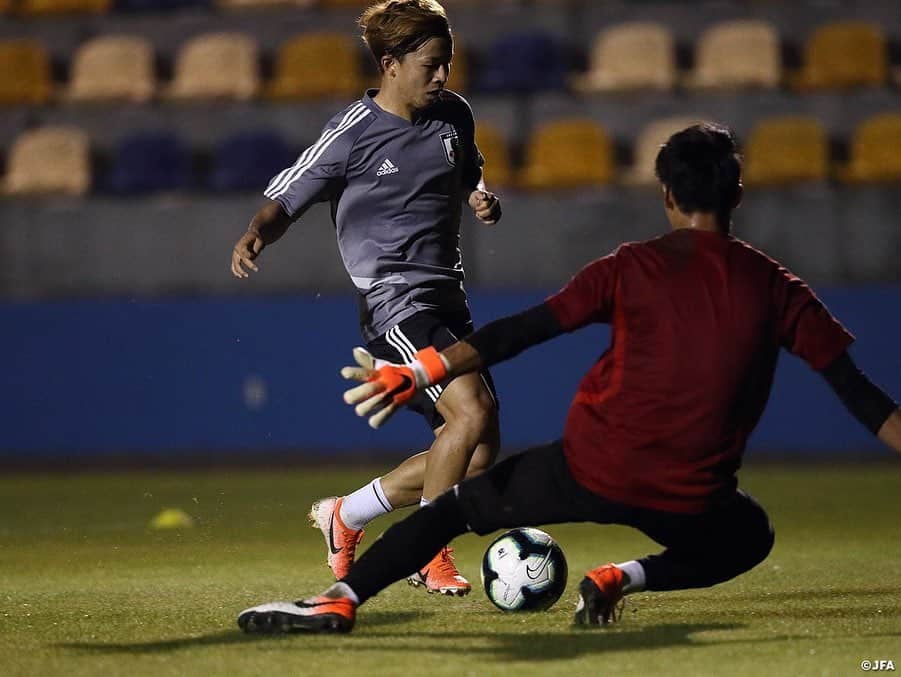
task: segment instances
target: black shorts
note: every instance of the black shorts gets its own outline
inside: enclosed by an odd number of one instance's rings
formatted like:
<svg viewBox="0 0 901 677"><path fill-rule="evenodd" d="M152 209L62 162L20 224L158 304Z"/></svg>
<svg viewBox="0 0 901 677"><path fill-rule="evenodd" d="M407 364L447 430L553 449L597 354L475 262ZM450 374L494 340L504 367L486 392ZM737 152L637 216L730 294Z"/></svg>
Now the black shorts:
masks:
<svg viewBox="0 0 901 677"><path fill-rule="evenodd" d="M747 525L752 531L767 531L770 525L765 512L753 498L739 490L708 511L700 514L677 513L650 509L611 501L579 484L569 470L561 440L532 449L503 460L481 475L460 483L456 489L468 526L477 534L484 535L498 529L547 524L586 522L627 525L639 529L654 540L666 546L685 540L688 534L700 534L706 538L726 532L741 534L747 533L740 525Z"/></svg>
<svg viewBox="0 0 901 677"><path fill-rule="evenodd" d="M421 312L403 320L385 333L368 342L367 347L370 353L378 358L396 363L408 363L413 361L415 352L431 345L441 351L473 332L473 323L468 312L445 314ZM418 392L407 404L408 408L422 415L433 430L444 424L444 418L437 412L436 404L443 390L442 385L435 385ZM497 396L492 377L485 369L481 374L483 380L497 406Z"/></svg>
<svg viewBox="0 0 901 677"><path fill-rule="evenodd" d="M509 457L478 476L461 482L454 489L462 516L470 530L482 536L498 529L576 522L625 525L638 529L665 548L664 552L639 559L645 571L647 590L667 590L706 587L731 579L755 566L767 556L773 544L773 531L765 510L744 491L735 491L701 514L689 514L655 510L611 501L579 484L570 472L560 441Z"/></svg>

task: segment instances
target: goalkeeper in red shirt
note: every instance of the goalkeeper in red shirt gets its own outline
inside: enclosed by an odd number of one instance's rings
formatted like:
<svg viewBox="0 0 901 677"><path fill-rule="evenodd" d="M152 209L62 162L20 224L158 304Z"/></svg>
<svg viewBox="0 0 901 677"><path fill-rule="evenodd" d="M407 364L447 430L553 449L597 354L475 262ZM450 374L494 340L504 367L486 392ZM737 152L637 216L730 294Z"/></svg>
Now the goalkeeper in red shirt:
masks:
<svg viewBox="0 0 901 677"><path fill-rule="evenodd" d="M741 164L731 131L713 124L700 124L673 135L657 154L656 167L671 232L647 241L624 244L613 253L588 264L563 289L538 306L491 323L441 352L423 349L411 365L344 369L345 377L365 382L349 391L344 398L378 426L419 389L507 360L529 347L598 321L612 324L612 344L582 379L569 411L562 440L512 456L477 478L466 480L388 530L337 583L318 596L299 601L264 604L241 612L237 623L247 632L348 632L354 625L356 608L391 583L417 570L451 539L469 530L484 535L501 528L569 522L620 524L637 528L664 547L662 552L619 564L606 564L588 572L580 584L576 623L604 625L617 617L624 595L634 592L709 587L744 573L765 559L773 546L774 532L763 506L737 487L736 476L748 438L766 406L780 347L800 357L821 373L852 414L888 445L901 452L901 409L856 367L847 350L853 339L804 282L764 254L730 235L731 213L741 199Z"/></svg>

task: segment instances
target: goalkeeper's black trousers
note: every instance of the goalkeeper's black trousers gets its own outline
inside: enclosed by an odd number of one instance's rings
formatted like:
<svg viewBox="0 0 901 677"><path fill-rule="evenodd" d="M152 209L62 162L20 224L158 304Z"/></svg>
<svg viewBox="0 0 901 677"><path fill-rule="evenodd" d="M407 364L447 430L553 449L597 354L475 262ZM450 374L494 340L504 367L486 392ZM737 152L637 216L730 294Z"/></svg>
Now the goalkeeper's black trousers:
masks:
<svg viewBox="0 0 901 677"><path fill-rule="evenodd" d="M733 578L765 560L775 539L766 511L749 495L739 490L704 514L687 514L652 510L609 501L583 487L571 476L560 441L509 457L478 477L467 480L393 526L358 559L344 580L363 602L392 583L423 568L437 552L455 537L468 531L483 535L498 529L572 522L627 525L638 529L665 548L662 552L639 559L645 571L647 590L667 590L707 587ZM599 555L603 558L603 538L599 537Z"/></svg>

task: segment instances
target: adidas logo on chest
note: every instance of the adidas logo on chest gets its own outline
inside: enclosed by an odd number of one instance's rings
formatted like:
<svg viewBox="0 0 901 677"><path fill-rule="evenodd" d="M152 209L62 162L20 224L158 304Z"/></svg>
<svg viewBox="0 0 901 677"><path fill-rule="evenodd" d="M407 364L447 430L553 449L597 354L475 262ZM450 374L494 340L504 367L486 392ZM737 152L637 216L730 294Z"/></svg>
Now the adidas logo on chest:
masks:
<svg viewBox="0 0 901 677"><path fill-rule="evenodd" d="M377 176L381 177L389 174L393 174L399 172L399 168L391 162L391 160L386 158L383 162L379 168L377 172Z"/></svg>

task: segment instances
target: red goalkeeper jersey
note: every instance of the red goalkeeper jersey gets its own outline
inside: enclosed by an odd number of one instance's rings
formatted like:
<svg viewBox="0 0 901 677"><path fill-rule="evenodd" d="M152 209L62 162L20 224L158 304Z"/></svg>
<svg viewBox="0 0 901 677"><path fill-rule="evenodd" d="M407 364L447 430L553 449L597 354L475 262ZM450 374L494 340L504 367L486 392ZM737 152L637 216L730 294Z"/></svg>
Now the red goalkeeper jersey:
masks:
<svg viewBox="0 0 901 677"><path fill-rule="evenodd" d="M588 265L546 302L566 332L597 321L612 324L611 345L583 378L569 410L564 432L564 449L573 476L587 488L613 501L654 509L690 513L702 512L736 489L736 475L747 440L763 411L769 395L780 346L805 360L816 370L829 366L854 340L801 279L746 243L724 234L682 229L648 241L624 244L615 252Z"/></svg>

